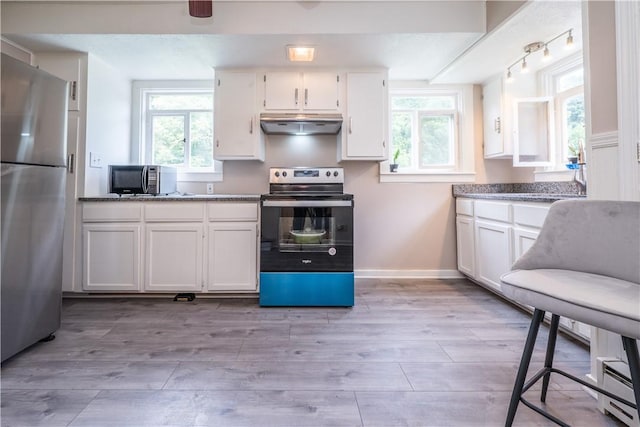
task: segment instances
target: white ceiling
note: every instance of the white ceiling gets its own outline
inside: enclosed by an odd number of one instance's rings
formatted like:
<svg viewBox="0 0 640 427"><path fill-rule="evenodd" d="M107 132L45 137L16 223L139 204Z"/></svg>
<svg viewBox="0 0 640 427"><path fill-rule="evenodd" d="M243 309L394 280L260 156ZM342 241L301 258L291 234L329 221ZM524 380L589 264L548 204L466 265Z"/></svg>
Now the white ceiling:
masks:
<svg viewBox="0 0 640 427"><path fill-rule="evenodd" d="M129 78L137 80L166 79L207 79L212 77L212 68L281 68L293 66L285 59L285 45L298 43L316 45L316 60L303 68L347 68L381 67L388 68L392 80L433 80L438 83L479 83L499 72L521 56L523 46L534 41L544 41L570 28L575 28L574 39L580 44L580 1L535 1L519 10L516 15L486 35L477 29L477 17L468 17L452 20L450 16L442 17L450 21L450 31L438 27L433 31L417 32L420 22L407 22L406 27L414 32L403 32L403 23L396 21L409 20L408 16L379 16L381 32L352 33L349 28L323 33L320 25L306 33L302 29L294 34L283 34L270 30L255 34L245 28L236 31L229 25L216 34L178 34L122 34L101 29L94 34L78 31L74 34L66 33L63 29L48 33L29 30L11 32L11 23L2 19L3 29L10 28L3 36L35 52L68 50L89 52L118 69ZM430 14L430 28L445 25L438 22L438 16ZM377 23L373 22L353 24L357 28L366 29ZM421 2L396 3L397 9L407 4L415 5ZM313 5L319 2L295 2L305 5ZM460 8L465 4L458 2L450 2ZM433 8L438 2L426 3ZM360 8L367 3L359 2ZM255 26L263 25L259 20Z"/></svg>

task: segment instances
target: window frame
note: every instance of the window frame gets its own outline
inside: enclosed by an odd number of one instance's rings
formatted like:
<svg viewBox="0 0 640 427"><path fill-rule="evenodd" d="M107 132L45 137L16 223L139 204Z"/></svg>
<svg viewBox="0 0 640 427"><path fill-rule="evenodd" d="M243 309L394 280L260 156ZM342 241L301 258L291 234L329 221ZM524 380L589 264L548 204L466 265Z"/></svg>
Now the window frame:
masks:
<svg viewBox="0 0 640 427"><path fill-rule="evenodd" d="M561 76L572 72L579 68L584 68L582 52L578 52L553 64L543 69L538 72L538 82L541 89L540 92L543 96L549 96L554 98L554 113L555 125L554 129L556 140L554 157L551 165L537 169L534 173L536 181L572 180L573 175L573 171L566 168L567 160L567 148L565 137L562 102L581 93L585 95L584 79L582 86L575 86L559 93L556 90L556 82Z"/></svg>
<svg viewBox="0 0 640 427"><path fill-rule="evenodd" d="M434 116L446 114L452 114L454 122L454 138L451 156L453 160L453 165L435 165L423 168L418 167L416 155L419 151L415 138L412 138L413 163L411 168L401 168L396 172L390 172L389 164L391 160L380 162L380 182L439 182L446 183L475 182L474 107L474 85L430 85L423 82L407 81L397 82L391 81L389 92L389 130L390 152L394 150L391 136L394 112L422 112ZM444 96L455 96L455 105L453 109L416 110L408 109L396 110L392 109L392 97L397 96ZM414 120L412 134L419 126L419 120ZM414 118L419 119L419 113Z"/></svg>
<svg viewBox="0 0 640 427"><path fill-rule="evenodd" d="M173 80L169 81L134 81L132 85L132 134L131 155L132 163L143 164L151 163L151 142L150 137L151 121L147 115L147 98L149 94L162 93L168 94L202 92L208 92L214 95L214 80ZM222 162L214 158L212 167L198 168L178 167L178 182L221 182L223 177ZM169 112L174 112L178 115L197 110L158 110L158 115L165 115ZM212 112L214 113L212 104Z"/></svg>

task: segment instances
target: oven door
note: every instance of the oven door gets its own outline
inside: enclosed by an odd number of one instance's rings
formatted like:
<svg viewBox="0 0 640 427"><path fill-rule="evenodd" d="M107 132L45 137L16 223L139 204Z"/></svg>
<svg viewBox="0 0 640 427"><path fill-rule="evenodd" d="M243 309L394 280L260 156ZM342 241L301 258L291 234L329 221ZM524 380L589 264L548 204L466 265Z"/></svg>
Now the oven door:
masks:
<svg viewBox="0 0 640 427"><path fill-rule="evenodd" d="M353 272L353 200L336 200L298 197L289 199L267 199L262 201L261 222L261 249L260 272Z"/></svg>

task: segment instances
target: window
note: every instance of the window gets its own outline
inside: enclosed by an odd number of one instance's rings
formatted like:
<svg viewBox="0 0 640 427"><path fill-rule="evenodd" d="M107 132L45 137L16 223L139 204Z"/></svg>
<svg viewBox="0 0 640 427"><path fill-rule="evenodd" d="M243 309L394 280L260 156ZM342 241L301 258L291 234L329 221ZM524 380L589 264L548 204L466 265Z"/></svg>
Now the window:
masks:
<svg viewBox="0 0 640 427"><path fill-rule="evenodd" d="M473 179L473 126L472 101L473 93L470 87L455 87L427 86L414 89L400 88L390 90L390 146L391 160L397 152L398 173L390 173L388 163L381 164L381 181L458 182Z"/></svg>
<svg viewBox="0 0 640 427"><path fill-rule="evenodd" d="M194 181L209 182L221 180L221 163L213 159L213 81L137 81L133 83L132 163L169 165L178 168L178 181Z"/></svg>
<svg viewBox="0 0 640 427"><path fill-rule="evenodd" d="M584 74L581 54L578 53L545 69L540 72L543 93L548 96L553 96L555 104L555 123L556 151L554 155L554 164L550 167L536 172L536 180L545 180L566 179L566 175L574 174L566 168L569 156L577 156L581 146L584 148L585 136Z"/></svg>

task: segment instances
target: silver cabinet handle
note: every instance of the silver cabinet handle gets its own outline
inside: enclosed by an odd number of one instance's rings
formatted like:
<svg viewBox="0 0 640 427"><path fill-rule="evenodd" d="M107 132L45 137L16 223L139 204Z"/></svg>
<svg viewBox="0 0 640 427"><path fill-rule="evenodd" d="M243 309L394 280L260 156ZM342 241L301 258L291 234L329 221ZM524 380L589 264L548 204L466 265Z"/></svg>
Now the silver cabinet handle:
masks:
<svg viewBox="0 0 640 427"><path fill-rule="evenodd" d="M500 117L497 117L494 121L494 131L499 134L501 133L501 121Z"/></svg>
<svg viewBox="0 0 640 427"><path fill-rule="evenodd" d="M352 117L349 117L349 134L352 134L352 130L353 126L352 125L353 121Z"/></svg>
<svg viewBox="0 0 640 427"><path fill-rule="evenodd" d="M306 87L304 91L305 92L304 95L304 105L307 106L308 104L308 90Z"/></svg>
<svg viewBox="0 0 640 427"><path fill-rule="evenodd" d="M294 94L295 101L295 105L298 106L298 88L296 88Z"/></svg>
<svg viewBox="0 0 640 427"><path fill-rule="evenodd" d="M219 141L219 139L216 139L216 147L219 147L220 146Z"/></svg>
<svg viewBox="0 0 640 427"><path fill-rule="evenodd" d="M250 122L249 133L252 134L253 134L253 117L250 118Z"/></svg>
<svg viewBox="0 0 640 427"><path fill-rule="evenodd" d="M72 81L71 84L71 91L70 96L72 101L76 101L77 97L77 81Z"/></svg>

